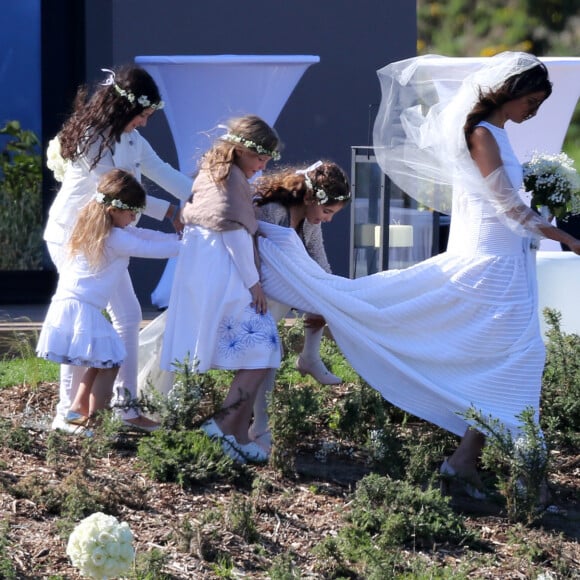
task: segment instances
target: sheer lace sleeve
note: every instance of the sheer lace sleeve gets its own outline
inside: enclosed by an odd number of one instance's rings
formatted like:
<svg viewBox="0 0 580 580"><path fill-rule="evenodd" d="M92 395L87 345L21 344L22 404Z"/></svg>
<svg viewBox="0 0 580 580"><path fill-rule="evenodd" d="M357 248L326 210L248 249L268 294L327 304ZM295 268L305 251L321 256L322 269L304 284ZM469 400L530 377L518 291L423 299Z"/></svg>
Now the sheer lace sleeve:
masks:
<svg viewBox="0 0 580 580"><path fill-rule="evenodd" d="M487 199L495 211L499 219L513 231L519 235L524 236L534 235L543 236L540 227L551 226L548 221L535 212L523 202L518 192L513 186L503 166L500 166L485 178L485 186Z"/></svg>

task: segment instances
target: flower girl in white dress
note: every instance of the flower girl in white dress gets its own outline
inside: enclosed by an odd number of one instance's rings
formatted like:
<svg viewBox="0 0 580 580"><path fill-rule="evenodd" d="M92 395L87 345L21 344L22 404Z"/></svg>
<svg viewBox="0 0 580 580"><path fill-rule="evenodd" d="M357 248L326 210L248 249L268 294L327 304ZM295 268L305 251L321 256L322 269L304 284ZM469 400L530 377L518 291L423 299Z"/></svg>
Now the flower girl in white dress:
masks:
<svg viewBox="0 0 580 580"><path fill-rule="evenodd" d="M166 258L178 255L180 243L177 235L139 228L130 225L145 206L146 194L139 182L127 171L114 169L102 176L93 199L80 211L68 244L68 251L55 294L52 298L38 341L37 356L63 364L87 367L75 398L66 417L68 424L83 425L98 411L107 408L112 392L115 378L126 353L122 340L103 313L113 292L127 271L130 257Z"/></svg>

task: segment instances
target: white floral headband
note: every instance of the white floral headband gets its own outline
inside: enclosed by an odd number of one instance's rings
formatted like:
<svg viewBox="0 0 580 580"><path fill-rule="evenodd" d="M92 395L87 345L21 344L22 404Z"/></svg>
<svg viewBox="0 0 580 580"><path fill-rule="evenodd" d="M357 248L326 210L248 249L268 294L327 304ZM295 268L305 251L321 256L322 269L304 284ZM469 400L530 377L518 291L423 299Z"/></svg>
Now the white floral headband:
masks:
<svg viewBox="0 0 580 580"><path fill-rule="evenodd" d="M351 196L350 192L344 195L330 197L323 188L318 187L315 189L308 173L315 170L323 164L323 162L319 160L304 170L297 170L295 174L303 175L304 177L307 188L313 191L316 199L319 205L325 205L330 201L333 203L349 200Z"/></svg>
<svg viewBox="0 0 580 580"><path fill-rule="evenodd" d="M237 143L242 145L247 148L252 150L261 155L265 155L271 157L274 161L278 161L282 158L279 152L275 150L270 150L250 140L238 135L230 133L226 133L226 134L220 137L220 139L230 142Z"/></svg>
<svg viewBox="0 0 580 580"><path fill-rule="evenodd" d="M101 69L101 71L110 73L108 77L101 85L106 86L113 86L116 92L121 96L126 98L131 104L135 104L135 101L144 108L150 108L154 110L158 110L163 109L165 101L161 100L157 103L152 103L148 96L142 95L136 98L134 93L132 91L121 88L115 81L115 75L114 71L107 69Z"/></svg>
<svg viewBox="0 0 580 580"><path fill-rule="evenodd" d="M128 210L133 212L138 213L142 212L145 206L131 206L127 204L116 198L112 198L106 194L97 191L97 193L93 196L93 200L100 204L117 209L124 210Z"/></svg>

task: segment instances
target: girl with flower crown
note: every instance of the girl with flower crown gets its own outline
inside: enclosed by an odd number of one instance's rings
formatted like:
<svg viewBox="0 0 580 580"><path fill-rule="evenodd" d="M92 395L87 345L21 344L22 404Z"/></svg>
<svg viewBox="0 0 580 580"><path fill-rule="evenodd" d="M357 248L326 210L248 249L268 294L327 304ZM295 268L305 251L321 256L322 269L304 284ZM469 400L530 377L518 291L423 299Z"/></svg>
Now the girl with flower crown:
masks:
<svg viewBox="0 0 580 580"><path fill-rule="evenodd" d="M266 297L261 287L255 239L258 227L253 205L253 189L247 180L264 169L271 158L279 159L279 139L275 131L259 117L249 115L228 121L228 132L217 139L200 161L200 169L193 185L193 195L181 212L184 225L182 250L177 261L161 354L161 369L173 371L175 362L190 364L192 371L202 373L210 369L232 369L236 372L220 413L201 427L207 435L220 440L225 453L238 462L267 460L267 454L247 436L257 391L268 370L278 368L280 361L280 349L276 323L269 312Z"/></svg>
<svg viewBox="0 0 580 580"><path fill-rule="evenodd" d="M80 383L65 419L69 425L84 425L97 411L107 408L112 393L115 377L126 355L126 349L120 337L103 313L121 279L126 276L130 257L166 258L178 255L180 244L178 235L138 228L131 225L145 208L146 198L145 192L136 178L124 170L113 169L102 177L92 198L81 210L71 232L61 264L61 271L57 288L50 305L38 341L37 356L63 364L77 366L83 370Z"/></svg>
<svg viewBox="0 0 580 580"><path fill-rule="evenodd" d="M144 175L173 195L183 201L189 196L192 180L161 160L137 129L145 126L153 114L164 106L158 88L150 75L139 67L127 66L114 71L105 70L108 74L107 80L97 86L89 99L87 87L80 87L75 100L73 112L47 150L47 163L62 184L50 208L44 237L52 260L61 274L67 243L78 212L90 201L99 179L113 168L120 168L132 173L139 182ZM114 325L124 344L127 353L115 384L115 402L120 407L126 402L126 394L135 400L137 396L138 335L142 316L141 310L127 270L111 295L108 310ZM68 429L63 419L78 386L82 369L64 364L61 369L59 402L53 428ZM159 220L169 219L179 228L179 204L147 196L146 215ZM158 424L139 414L136 409L119 409L126 425L149 432L157 428Z"/></svg>
<svg viewBox="0 0 580 580"><path fill-rule="evenodd" d="M304 245L309 256L327 272L332 272L324 248L321 223L330 223L334 216L350 201L351 195L348 177L336 163L319 161L305 169L287 168L278 172L268 173L257 179L255 200L258 220L293 229ZM320 357L319 350L325 324L324 317L309 312L305 317L305 332L303 348L296 361L296 366L302 375L309 374L322 384L340 384L342 380L327 369ZM267 403L268 394L273 389L275 380L275 369L270 369L260 388L254 407L254 418L248 435L269 453L271 445L271 434L268 426ZM269 307L277 321L287 314L290 307L270 300Z"/></svg>

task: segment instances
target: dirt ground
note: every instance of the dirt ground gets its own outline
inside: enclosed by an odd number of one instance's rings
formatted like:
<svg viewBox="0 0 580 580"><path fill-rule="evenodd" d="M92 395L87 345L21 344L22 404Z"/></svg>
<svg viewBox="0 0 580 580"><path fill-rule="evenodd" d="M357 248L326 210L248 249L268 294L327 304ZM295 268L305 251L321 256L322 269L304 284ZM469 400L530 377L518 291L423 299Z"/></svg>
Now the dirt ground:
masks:
<svg viewBox="0 0 580 580"><path fill-rule="evenodd" d="M269 578L268 571L277 555L291 553L302 578L326 578L311 550L329 535L335 535L344 523L344 513L357 481L368 473L368 468L355 458L331 457L323 464L310 452L300 453L297 463L298 476L293 479L284 478L267 465L248 468L265 483L263 492L257 494L248 487L217 483L186 491L178 485L157 483L146 477L138 467L135 450L137 438L148 435L127 434L123 443L105 458L95 460L89 471L93 485L117 500L117 518L129 524L136 538L135 546L138 554L158 548L168 558L163 572L176 579L237 578ZM460 546L440 546L420 554L440 573L467 566L471 578L535 579L542 570L544 579L580 578L580 455L555 457L556 471L550 482L556 508L550 513L546 513L539 524L529 528L508 523L497 504L458 498L452 500L454 508L465 515L468 527L476 530L487 547L480 559ZM50 506L14 490L57 486L67 478L73 478L79 462L79 453L64 452L51 467L46 460L47 428L56 402L57 384L42 384L34 394L22 386L3 389L0 415L27 426L34 440L34 451L26 454L7 447L1 447L0 476L0 520L9 521L7 552L21 579L79 578L66 555L66 540L59 533L59 517L52 514ZM249 543L219 522L207 521L207 514L213 510L227 511L229 505L251 496L254 502L258 540ZM215 551L230 554L235 571L229 576L220 575L216 568ZM419 556L412 548L401 548L401 553L412 559ZM194 533L186 533L186 524L193 525Z"/></svg>

